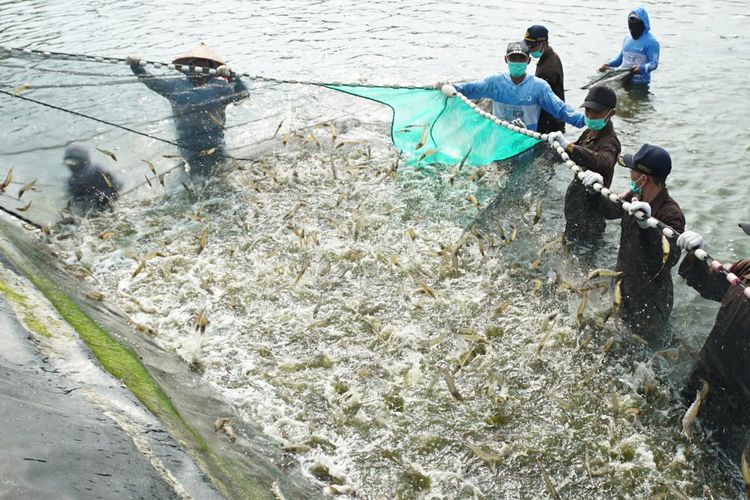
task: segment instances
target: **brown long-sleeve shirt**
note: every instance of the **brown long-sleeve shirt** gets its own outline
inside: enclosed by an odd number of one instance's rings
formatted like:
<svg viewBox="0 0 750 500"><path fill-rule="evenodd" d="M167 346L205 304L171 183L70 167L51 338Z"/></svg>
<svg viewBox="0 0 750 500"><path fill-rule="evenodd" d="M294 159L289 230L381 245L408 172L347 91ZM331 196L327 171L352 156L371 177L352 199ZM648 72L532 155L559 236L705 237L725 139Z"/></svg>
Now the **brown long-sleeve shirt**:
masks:
<svg viewBox="0 0 750 500"><path fill-rule="evenodd" d="M750 300L744 294L740 287L730 285L723 274L711 271L707 263L698 259L692 254L687 254L679 269L679 275L686 279L688 285L697 290L705 298L722 303L714 326L703 346L700 355L706 375L718 380L726 389L745 398L750 405ZM732 266L732 272L750 284L750 260L741 260Z"/></svg>
<svg viewBox="0 0 750 500"><path fill-rule="evenodd" d="M680 265L679 275L686 279L688 285L694 288L706 299L722 302L714 326L705 342L683 393L687 404L693 401L697 389L701 389L704 379L710 385L707 399L701 406L700 419L714 431L713 436L730 456L738 457L745 446L750 443L750 420L747 409L750 404L750 301L739 287L730 285L723 274L711 271L706 262L699 260L692 254L688 254ZM750 284L750 260L742 260L732 265L731 271L744 281Z"/></svg>
<svg viewBox="0 0 750 500"><path fill-rule="evenodd" d="M564 76L562 64L558 56L551 47L547 47L537 63L535 75L548 83L556 96L565 102L564 83ZM548 133L554 131L565 131L565 126L564 122L558 121L542 109L537 125L537 131L541 133Z"/></svg>
<svg viewBox="0 0 750 500"><path fill-rule="evenodd" d="M605 216L609 219L621 218L621 235L616 270L622 272L620 316L633 331L651 342L658 343L673 306L673 285L671 269L679 260L681 252L674 239L667 239L669 246L669 254L663 263L662 236L661 230L654 228L642 229L638 224L638 220L616 205L609 202L605 209ZM665 187L650 203L652 216L679 232L683 232L685 224L684 214L679 206L669 195ZM632 194L628 193L624 199L628 199Z"/></svg>
<svg viewBox="0 0 750 500"><path fill-rule="evenodd" d="M576 242L592 243L601 239L606 225L603 210L600 205L608 202L598 193L588 190L578 179L574 178L568 187L565 198L564 211L566 221L565 236L569 241ZM621 151L621 145L614 130L613 124L610 120L603 130L597 132L587 128L574 144L570 158L579 165L602 175L606 188L611 186L616 160Z"/></svg>

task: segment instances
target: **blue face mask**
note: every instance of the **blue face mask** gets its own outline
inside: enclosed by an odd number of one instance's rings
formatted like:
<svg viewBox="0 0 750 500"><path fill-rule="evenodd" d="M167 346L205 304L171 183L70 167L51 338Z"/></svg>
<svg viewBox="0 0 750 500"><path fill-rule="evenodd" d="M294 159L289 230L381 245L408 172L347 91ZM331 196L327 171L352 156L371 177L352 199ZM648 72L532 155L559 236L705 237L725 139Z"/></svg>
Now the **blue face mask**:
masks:
<svg viewBox="0 0 750 500"><path fill-rule="evenodd" d="M527 66L527 62L508 62L508 66L511 77L519 77L525 74Z"/></svg>
<svg viewBox="0 0 750 500"><path fill-rule="evenodd" d="M591 119L587 117L584 117L585 125L590 129L596 131L600 131L605 127L607 122L607 118Z"/></svg>
<svg viewBox="0 0 750 500"><path fill-rule="evenodd" d="M531 56L537 59L540 58L543 53L543 51L542 50L538 50L530 53Z"/></svg>

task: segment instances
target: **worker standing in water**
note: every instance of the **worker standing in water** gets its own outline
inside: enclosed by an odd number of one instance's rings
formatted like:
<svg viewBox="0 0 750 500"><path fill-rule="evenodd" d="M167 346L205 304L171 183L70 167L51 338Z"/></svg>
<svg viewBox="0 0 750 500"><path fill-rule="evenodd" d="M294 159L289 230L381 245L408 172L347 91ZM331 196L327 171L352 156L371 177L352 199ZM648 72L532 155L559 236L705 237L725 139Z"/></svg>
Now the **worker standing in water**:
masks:
<svg viewBox="0 0 750 500"><path fill-rule="evenodd" d="M629 35L625 36L621 52L613 59L600 67L599 71L603 72L609 69L624 69L629 68L631 76L628 82L632 84L643 85L648 85L651 80L650 74L658 68L660 53L660 45L657 39L651 32L651 24L645 8L639 7L629 13L628 20Z"/></svg>
<svg viewBox="0 0 750 500"><path fill-rule="evenodd" d="M247 97L248 89L242 80L230 70L223 59L205 45L202 44L172 61L174 65L188 66L194 69L187 72L184 79L166 79L153 77L145 68L141 60L134 56L127 57L127 62L132 70L147 87L169 100L174 113L177 135L183 157L192 171L201 175L209 175L224 156L224 131L226 120L226 107ZM203 72L203 68L209 68L210 73Z"/></svg>

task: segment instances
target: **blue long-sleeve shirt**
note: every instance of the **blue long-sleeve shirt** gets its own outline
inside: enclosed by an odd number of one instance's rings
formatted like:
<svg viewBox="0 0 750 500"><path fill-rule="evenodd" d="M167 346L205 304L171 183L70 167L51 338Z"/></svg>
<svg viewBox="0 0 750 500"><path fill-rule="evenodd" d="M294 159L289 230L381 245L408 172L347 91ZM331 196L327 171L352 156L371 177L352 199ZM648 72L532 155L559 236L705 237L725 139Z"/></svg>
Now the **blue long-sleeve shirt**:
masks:
<svg viewBox="0 0 750 500"><path fill-rule="evenodd" d="M660 52L660 45L657 39L650 31L651 26L647 11L643 8L637 8L630 13L637 16L643 22L645 30L639 38L635 39L629 34L625 36L622 49L618 56L607 63L607 66L614 68L629 68L635 66L639 66L639 73L632 76L631 83L649 84L651 78L650 73L658 68Z"/></svg>
<svg viewBox="0 0 750 500"><path fill-rule="evenodd" d="M193 156L198 152L223 146L224 128L226 121L226 108L228 104L244 99L248 93L248 89L239 77L235 77L231 83L221 76L209 76L208 82L199 86L194 86L190 77L171 79L153 77L140 65L131 65L132 70L148 88L169 100L174 113L178 142L189 151L182 152L187 156Z"/></svg>
<svg viewBox="0 0 750 500"><path fill-rule="evenodd" d="M528 129L536 130L540 114L543 110L558 120L565 122L579 128L584 127L584 116L582 112L577 112L556 96L547 82L535 76L527 75L521 83L515 84L508 73L504 73L490 76L479 81L453 85L457 90L470 99L489 98L493 100L493 114L502 119L509 121L519 118L523 120Z"/></svg>

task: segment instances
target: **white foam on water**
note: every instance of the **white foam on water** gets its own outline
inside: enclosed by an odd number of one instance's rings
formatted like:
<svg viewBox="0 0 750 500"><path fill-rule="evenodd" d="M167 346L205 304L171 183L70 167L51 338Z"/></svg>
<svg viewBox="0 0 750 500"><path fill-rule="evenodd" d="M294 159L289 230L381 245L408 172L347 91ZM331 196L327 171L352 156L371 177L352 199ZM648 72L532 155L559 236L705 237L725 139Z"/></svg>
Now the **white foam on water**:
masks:
<svg viewBox="0 0 750 500"><path fill-rule="evenodd" d="M560 230L552 216L533 226L510 210L500 216L508 236L510 222L519 228L517 242L470 238L458 252L456 269L450 256L465 227L478 211L466 198L471 193L484 204L507 175L494 166L480 179L469 179L473 171L461 171L450 184L447 175L401 167L395 180L388 174L397 158L384 141L372 142L383 130L356 126L337 140L353 142L334 149L325 126L289 139L287 146L229 173L205 188L203 200L190 201L180 188L164 198L121 202L113 214L83 223L70 239L54 242L55 249L69 263L78 248L95 275L87 279L138 322L154 328L159 346L178 354L237 407L243 417L294 450L303 469L327 484L317 465L367 498L496 498L545 495L539 460L562 495L637 498L664 491L663 483L678 483L685 494L698 495L707 481L716 495L733 491L706 453L678 433L675 389L650 369L649 353L631 340L614 321L597 328L577 328L578 296L557 288L554 269L579 286L588 269L579 269L575 259L548 252L537 270L530 265L540 247ZM593 290L587 317L610 302ZM151 259L136 277L131 276L142 257L157 250L166 256ZM203 334L194 325L202 310L210 320ZM500 455L488 463L470 447ZM208 245L198 254L198 236L208 230ZM104 241L97 236L107 228L117 233ZM451 374L456 393L450 394L446 373ZM614 347L604 354L608 338L614 337ZM496 307L506 301L510 304L500 313Z"/></svg>

